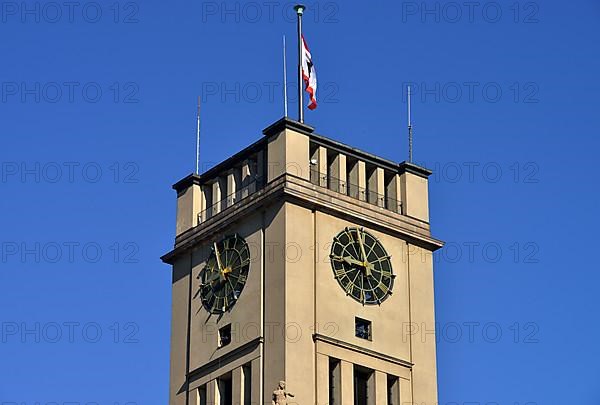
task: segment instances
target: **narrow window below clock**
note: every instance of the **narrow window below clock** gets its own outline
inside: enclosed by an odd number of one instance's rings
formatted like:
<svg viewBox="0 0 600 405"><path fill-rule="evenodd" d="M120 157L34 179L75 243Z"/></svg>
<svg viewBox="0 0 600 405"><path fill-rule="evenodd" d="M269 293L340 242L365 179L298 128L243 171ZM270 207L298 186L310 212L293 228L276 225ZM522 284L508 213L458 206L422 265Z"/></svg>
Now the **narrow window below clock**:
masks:
<svg viewBox="0 0 600 405"><path fill-rule="evenodd" d="M229 345L231 342L231 324L229 324L219 329L219 347L223 347Z"/></svg>
<svg viewBox="0 0 600 405"><path fill-rule="evenodd" d="M372 340L372 325L370 321L361 318L355 317L355 336L362 339L368 340Z"/></svg>

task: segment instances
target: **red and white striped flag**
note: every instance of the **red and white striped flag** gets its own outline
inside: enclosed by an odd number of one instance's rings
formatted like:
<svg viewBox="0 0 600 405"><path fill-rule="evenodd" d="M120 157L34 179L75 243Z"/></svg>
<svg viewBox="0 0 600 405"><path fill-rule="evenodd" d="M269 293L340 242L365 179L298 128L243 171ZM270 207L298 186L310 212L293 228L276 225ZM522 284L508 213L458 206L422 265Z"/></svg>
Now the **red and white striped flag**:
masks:
<svg viewBox="0 0 600 405"><path fill-rule="evenodd" d="M317 106L316 94L317 88L317 78L316 71L314 65L312 61L312 57L306 42L303 35L302 37L302 74L306 92L310 94L310 102L308 106L309 110L314 110Z"/></svg>

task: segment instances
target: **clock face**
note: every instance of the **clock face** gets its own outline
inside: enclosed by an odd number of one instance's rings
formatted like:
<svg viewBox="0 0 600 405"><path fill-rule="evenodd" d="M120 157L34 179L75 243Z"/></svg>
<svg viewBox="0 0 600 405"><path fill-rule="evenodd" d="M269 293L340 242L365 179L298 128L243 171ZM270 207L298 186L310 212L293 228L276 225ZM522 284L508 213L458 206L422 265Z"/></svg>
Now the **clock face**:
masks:
<svg viewBox="0 0 600 405"><path fill-rule="evenodd" d="M393 283L395 276L392 271L390 258L383 246L374 236L367 232L363 228L347 227L334 238L330 256L334 276L346 293L364 305L381 304L392 292Z"/></svg>
<svg viewBox="0 0 600 405"><path fill-rule="evenodd" d="M236 302L239 297L246 282L250 263L250 258L248 246L245 240L240 235L235 235L226 237L219 242L213 243L212 250L205 267L198 277L201 281L200 291L199 291L203 306L210 312L214 314L220 314L230 309Z"/></svg>

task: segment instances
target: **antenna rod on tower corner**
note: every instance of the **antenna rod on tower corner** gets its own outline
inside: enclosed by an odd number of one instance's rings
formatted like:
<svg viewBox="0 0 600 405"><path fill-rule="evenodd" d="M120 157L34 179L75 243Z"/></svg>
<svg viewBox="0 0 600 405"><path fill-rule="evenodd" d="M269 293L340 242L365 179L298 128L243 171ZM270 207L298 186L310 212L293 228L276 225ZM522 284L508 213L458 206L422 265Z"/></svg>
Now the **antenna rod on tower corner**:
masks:
<svg viewBox="0 0 600 405"><path fill-rule="evenodd" d="M408 163L412 163L412 123L410 119L410 86L408 86Z"/></svg>
<svg viewBox="0 0 600 405"><path fill-rule="evenodd" d="M197 128L196 149L196 169L195 173L199 175L199 171L200 149L200 96L198 96L197 113Z"/></svg>
<svg viewBox="0 0 600 405"><path fill-rule="evenodd" d="M287 77L286 56L286 42L285 35L283 35L283 82L284 104L284 117L288 117L288 109L287 88Z"/></svg>

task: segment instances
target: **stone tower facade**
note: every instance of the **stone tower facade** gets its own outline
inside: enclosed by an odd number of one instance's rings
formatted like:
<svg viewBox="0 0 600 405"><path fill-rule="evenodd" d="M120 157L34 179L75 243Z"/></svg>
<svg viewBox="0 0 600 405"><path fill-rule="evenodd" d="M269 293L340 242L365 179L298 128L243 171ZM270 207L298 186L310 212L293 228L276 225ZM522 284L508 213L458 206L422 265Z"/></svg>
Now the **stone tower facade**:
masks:
<svg viewBox="0 0 600 405"><path fill-rule="evenodd" d="M406 162L397 164L314 133L313 127L285 118L265 129L263 138L201 175L190 175L173 185L178 194L175 248L161 259L173 266L170 395L170 405L236 404L361 405L437 404L433 270L432 253L443 244L431 236L428 210L428 170Z"/></svg>

